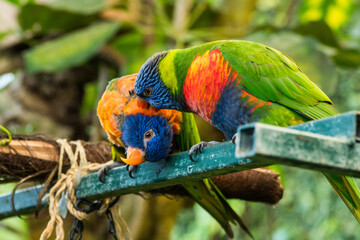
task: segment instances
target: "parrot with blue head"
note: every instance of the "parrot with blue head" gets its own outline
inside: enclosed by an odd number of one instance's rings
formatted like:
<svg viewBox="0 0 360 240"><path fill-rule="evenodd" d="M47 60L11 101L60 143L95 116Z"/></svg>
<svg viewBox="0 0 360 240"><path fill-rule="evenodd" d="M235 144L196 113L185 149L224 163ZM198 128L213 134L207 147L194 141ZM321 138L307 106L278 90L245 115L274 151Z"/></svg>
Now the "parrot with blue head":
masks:
<svg viewBox="0 0 360 240"><path fill-rule="evenodd" d="M150 106L146 101L137 99L133 92L134 82L136 78L136 74L134 74L110 81L102 97L98 102L97 113L99 119L102 127L107 134L109 140L113 146L113 159L116 162L122 162L130 166L136 166L146 161L153 162L159 161L167 157L172 150L173 136L179 134L182 120L182 113L174 110L157 110ZM118 157L119 148L126 149L126 157Z"/></svg>
<svg viewBox="0 0 360 240"><path fill-rule="evenodd" d="M179 111L195 113L224 133L227 139L234 138L238 126L253 122L260 122L284 127L330 116L337 114L332 102L320 88L312 82L290 57L273 48L255 42L235 40L222 40L212 42L186 49L171 50L155 54L144 63L139 72L135 84L135 94L150 103L153 107L161 109L174 109ZM329 173L324 173L330 183L358 221L360 222L360 192L353 178ZM207 145L205 142L194 146L190 152L190 159L195 151Z"/></svg>
<svg viewBox="0 0 360 240"><path fill-rule="evenodd" d="M163 110L155 109L145 101L137 98L133 92L136 74L134 74L110 81L108 86L98 104L97 110L97 114L101 124L109 139L113 146L113 159L115 163L126 163L131 168L147 161L152 162L156 162L164 159L172 152L188 150L193 145L201 141L192 113L184 113L174 110ZM209 178L199 181L184 182L182 185L189 194L193 200L203 207L209 214L215 218L226 232L229 237L233 237L233 232L230 223L238 223L241 228L251 237L253 237L238 215L236 214L215 184ZM120 164L115 164L104 170L99 172L99 179L111 168ZM119 152L121 148L126 149L126 157L123 157Z"/></svg>

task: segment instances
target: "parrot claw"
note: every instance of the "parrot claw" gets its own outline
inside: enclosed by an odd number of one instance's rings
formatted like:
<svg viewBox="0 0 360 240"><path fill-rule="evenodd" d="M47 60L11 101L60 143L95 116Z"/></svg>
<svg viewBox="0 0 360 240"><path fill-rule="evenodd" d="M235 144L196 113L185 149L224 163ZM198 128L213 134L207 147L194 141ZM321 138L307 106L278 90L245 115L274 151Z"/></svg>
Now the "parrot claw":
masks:
<svg viewBox="0 0 360 240"><path fill-rule="evenodd" d="M197 152L195 151L199 151L199 153L203 153L203 151L202 151L205 147L215 145L219 143L220 142L215 141L205 142L206 141L201 141L201 142L192 146L189 151L189 157L191 161L195 162L194 158L193 160L193 155Z"/></svg>
<svg viewBox="0 0 360 240"><path fill-rule="evenodd" d="M121 166L125 165L124 164L120 162L113 162L112 164L108 165L106 165L98 171L98 178L100 182L105 183L105 176L111 169Z"/></svg>
<svg viewBox="0 0 360 240"><path fill-rule="evenodd" d="M126 167L127 171L128 171L129 175L130 178L134 178L133 173L136 169L136 166L134 165L128 165L127 163Z"/></svg>
<svg viewBox="0 0 360 240"><path fill-rule="evenodd" d="M238 137L238 133L237 133L233 135L232 139L232 143L235 144L236 144L236 138Z"/></svg>

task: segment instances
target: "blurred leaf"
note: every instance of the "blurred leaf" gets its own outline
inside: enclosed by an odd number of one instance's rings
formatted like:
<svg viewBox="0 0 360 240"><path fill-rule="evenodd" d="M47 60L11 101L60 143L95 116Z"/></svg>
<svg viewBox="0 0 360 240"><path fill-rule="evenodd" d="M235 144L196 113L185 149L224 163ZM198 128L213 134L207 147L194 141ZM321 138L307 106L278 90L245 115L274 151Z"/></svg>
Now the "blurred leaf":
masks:
<svg viewBox="0 0 360 240"><path fill-rule="evenodd" d="M31 73L40 72L54 72L71 67L77 66L82 64L95 54L106 41L115 33L118 28L118 23L112 22L102 22L72 33L60 38L39 45L25 52L24 57L27 71Z"/></svg>
<svg viewBox="0 0 360 240"><path fill-rule="evenodd" d="M15 5L20 5L20 2L22 1L18 0L6 0L6 1Z"/></svg>
<svg viewBox="0 0 360 240"><path fill-rule="evenodd" d="M336 37L329 26L324 22L322 21L318 21L314 22L310 22L302 25L297 26L294 30L296 32L303 35L308 35L313 37L317 39L324 44L334 47L339 48L339 44Z"/></svg>
<svg viewBox="0 0 360 240"><path fill-rule="evenodd" d="M210 6L212 9L216 10L221 9L222 4L224 4L224 1L222 0L207 0L203 2L207 2Z"/></svg>
<svg viewBox="0 0 360 240"><path fill-rule="evenodd" d="M33 3L36 1L34 0L5 0L5 1L13 4L19 6L24 5L28 3Z"/></svg>
<svg viewBox="0 0 360 240"><path fill-rule="evenodd" d="M36 32L45 34L50 31L55 30L68 31L79 27L89 23L94 20L94 16L85 16L83 15L70 13L62 10L56 10L44 5L27 4L21 8L21 10L18 16L18 20L19 24L23 30L31 30Z"/></svg>
<svg viewBox="0 0 360 240"><path fill-rule="evenodd" d="M357 49L342 49L344 50L339 50L335 56L333 58L336 64L337 64L344 67L353 67L355 68L360 66L360 51Z"/></svg>
<svg viewBox="0 0 360 240"><path fill-rule="evenodd" d="M48 3L46 4L53 8L61 10L65 10L70 12L84 14L94 14L99 12L105 8L107 0L59 0L55 0Z"/></svg>
<svg viewBox="0 0 360 240"><path fill-rule="evenodd" d="M1 41L2 40L10 33L8 32L0 32L0 43Z"/></svg>
<svg viewBox="0 0 360 240"><path fill-rule="evenodd" d="M142 47L143 37L140 33L136 31L137 32L131 32L126 34L122 34L122 35L113 40L111 45L128 58L135 57L137 53L138 54Z"/></svg>

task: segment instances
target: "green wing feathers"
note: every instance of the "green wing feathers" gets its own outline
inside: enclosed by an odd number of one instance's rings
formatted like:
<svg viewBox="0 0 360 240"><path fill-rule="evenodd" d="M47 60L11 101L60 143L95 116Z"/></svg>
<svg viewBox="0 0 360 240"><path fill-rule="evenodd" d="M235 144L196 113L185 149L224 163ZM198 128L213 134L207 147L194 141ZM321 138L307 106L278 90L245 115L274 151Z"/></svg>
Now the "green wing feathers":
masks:
<svg viewBox="0 0 360 240"><path fill-rule="evenodd" d="M240 218L228 203L226 199L221 192L216 186L210 179L204 179L200 181L195 181L183 183L182 185L190 195L193 199L196 202L206 210L211 216L215 218L225 231L230 238L233 238L233 232L230 223L238 223L241 228L252 238L253 238L250 232ZM183 120L180 134L176 140L180 151L185 151L190 149L190 147L200 142L200 137L196 125L195 120L192 113L183 113Z"/></svg>
<svg viewBox="0 0 360 240"><path fill-rule="evenodd" d="M241 77L240 87L242 87L248 92L256 97L266 101L274 102L285 106L311 119L317 119L325 116L337 114L332 106L332 102L320 88L312 82L309 79L295 63L292 59L277 50L258 43L242 41L234 42L230 41L224 43L218 47L224 58L229 62L231 66Z"/></svg>
<svg viewBox="0 0 360 240"><path fill-rule="evenodd" d="M121 158L125 158L126 156L125 154L125 150L124 149L117 146L111 143L111 148L112 160L115 162L122 162Z"/></svg>
<svg viewBox="0 0 360 240"><path fill-rule="evenodd" d="M230 238L235 237L231 228L230 222L234 224L238 223L245 232L253 239L254 238L246 226L238 215L236 214L220 191L213 182L209 179L203 179L205 180L194 182L190 182L182 184L195 201L211 214L215 218L225 231Z"/></svg>
<svg viewBox="0 0 360 240"><path fill-rule="evenodd" d="M352 177L348 177L334 174L326 173L324 173L328 180L336 192L345 203L356 219L360 222L360 192L358 187L355 181Z"/></svg>
<svg viewBox="0 0 360 240"><path fill-rule="evenodd" d="M201 141L197 126L195 120L195 119L192 113L187 113L183 112L182 114L183 118L181 125L181 130L179 135L175 135L176 141L178 145L180 151L187 151L194 145L200 142Z"/></svg>

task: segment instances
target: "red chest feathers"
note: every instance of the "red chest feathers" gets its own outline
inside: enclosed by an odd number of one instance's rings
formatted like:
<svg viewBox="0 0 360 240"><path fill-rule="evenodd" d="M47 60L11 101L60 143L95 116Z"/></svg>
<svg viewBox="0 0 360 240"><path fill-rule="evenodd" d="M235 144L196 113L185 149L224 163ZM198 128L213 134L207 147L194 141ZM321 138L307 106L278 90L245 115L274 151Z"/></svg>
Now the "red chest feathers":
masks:
<svg viewBox="0 0 360 240"><path fill-rule="evenodd" d="M202 118L211 123L211 118L223 90L225 86L234 81L240 81L240 79L235 71L232 71L231 67L227 61L222 56L219 50L217 49L196 57L192 63L187 73L183 89L185 102L191 111L201 116Z"/></svg>

